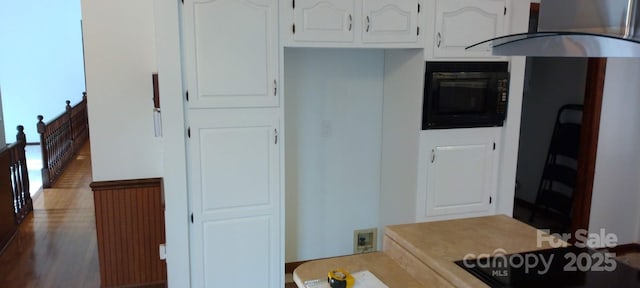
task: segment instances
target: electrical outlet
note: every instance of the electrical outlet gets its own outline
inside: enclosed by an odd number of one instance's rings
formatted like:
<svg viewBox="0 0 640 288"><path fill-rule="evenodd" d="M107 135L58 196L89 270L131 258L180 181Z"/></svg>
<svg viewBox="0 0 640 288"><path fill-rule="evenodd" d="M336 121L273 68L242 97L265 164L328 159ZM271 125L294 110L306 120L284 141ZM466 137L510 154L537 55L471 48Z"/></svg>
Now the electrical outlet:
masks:
<svg viewBox="0 0 640 288"><path fill-rule="evenodd" d="M354 230L354 254L359 254L364 253L373 252L377 250L377 228L370 228L372 229Z"/></svg>

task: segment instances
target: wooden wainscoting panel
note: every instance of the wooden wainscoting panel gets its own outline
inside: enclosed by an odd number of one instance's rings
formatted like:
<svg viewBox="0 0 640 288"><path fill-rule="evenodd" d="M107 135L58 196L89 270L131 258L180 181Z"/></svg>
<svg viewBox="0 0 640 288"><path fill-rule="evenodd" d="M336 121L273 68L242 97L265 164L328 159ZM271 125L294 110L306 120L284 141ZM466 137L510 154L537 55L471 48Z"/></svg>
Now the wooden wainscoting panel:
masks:
<svg viewBox="0 0 640 288"><path fill-rule="evenodd" d="M161 178L148 179L100 182L95 182L91 184L94 194L99 259L100 263L101 287L137 286L158 284L166 282L166 262L159 259L159 245L165 243L164 214Z"/></svg>

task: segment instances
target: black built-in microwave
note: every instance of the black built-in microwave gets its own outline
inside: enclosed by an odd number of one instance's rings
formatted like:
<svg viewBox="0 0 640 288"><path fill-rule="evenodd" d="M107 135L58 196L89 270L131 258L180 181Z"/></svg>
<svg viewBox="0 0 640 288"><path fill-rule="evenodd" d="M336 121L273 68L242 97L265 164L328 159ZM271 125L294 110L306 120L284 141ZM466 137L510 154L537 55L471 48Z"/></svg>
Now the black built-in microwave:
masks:
<svg viewBox="0 0 640 288"><path fill-rule="evenodd" d="M502 126L506 116L509 91L509 75L507 62L426 62L426 66L422 126L422 130L433 129L483 127Z"/></svg>

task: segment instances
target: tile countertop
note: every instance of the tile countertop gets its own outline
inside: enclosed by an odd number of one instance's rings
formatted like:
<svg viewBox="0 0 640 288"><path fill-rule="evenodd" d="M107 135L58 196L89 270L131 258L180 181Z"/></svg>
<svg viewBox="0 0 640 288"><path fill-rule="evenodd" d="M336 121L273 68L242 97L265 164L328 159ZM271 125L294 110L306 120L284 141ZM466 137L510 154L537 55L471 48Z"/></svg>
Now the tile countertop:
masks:
<svg viewBox="0 0 640 288"><path fill-rule="evenodd" d="M385 233L386 241L391 240L403 248L410 254L456 287L487 287L484 283L458 266L454 261L462 260L467 254L487 254L492 255L501 253L508 254L552 248L546 240L539 246L537 242L538 230L515 219L502 215L485 217L388 226ZM388 245L385 241L385 252Z"/></svg>
<svg viewBox="0 0 640 288"><path fill-rule="evenodd" d="M389 257L380 251L372 253L330 258L308 262L304 263L296 269L293 276L296 284L300 287L304 287L304 281L319 279L326 281L328 272L337 268L341 268L351 272L368 270L389 287L416 288L424 287L425 286L418 282L399 266Z"/></svg>

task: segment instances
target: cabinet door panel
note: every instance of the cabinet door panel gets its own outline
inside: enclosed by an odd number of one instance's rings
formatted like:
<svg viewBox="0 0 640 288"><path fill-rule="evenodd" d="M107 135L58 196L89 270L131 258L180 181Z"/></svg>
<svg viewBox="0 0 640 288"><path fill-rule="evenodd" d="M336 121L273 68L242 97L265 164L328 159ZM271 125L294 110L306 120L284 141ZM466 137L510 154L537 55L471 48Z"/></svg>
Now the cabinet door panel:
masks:
<svg viewBox="0 0 640 288"><path fill-rule="evenodd" d="M279 102L276 93L278 56L277 41L277 2L272 0L187 0L185 4L185 49L187 61L187 78L190 95L189 108L248 107L276 106Z"/></svg>
<svg viewBox="0 0 640 288"><path fill-rule="evenodd" d="M299 41L324 42L352 42L354 39L354 27L353 22L355 1L351 0L296 0L296 5L294 10L295 28L294 40Z"/></svg>
<svg viewBox="0 0 640 288"><path fill-rule="evenodd" d="M417 190L416 221L429 221L488 215L496 210L490 199L496 195L499 157L499 149L496 143L500 141L501 127L491 127L489 128L440 129L420 131L420 141Z"/></svg>
<svg viewBox="0 0 640 288"><path fill-rule="evenodd" d="M417 42L418 13L418 0L401 0L397 1L379 0L363 0L363 34L362 38L363 42L375 43L396 42Z"/></svg>
<svg viewBox="0 0 640 288"><path fill-rule="evenodd" d="M190 205L193 216L191 239L192 276L195 287L242 287L237 280L249 269L255 280L265 287L280 287L281 258L280 199L280 154L278 145L279 113L277 109L223 109L212 111L208 109L197 109L189 112L190 133L189 146Z"/></svg>
<svg viewBox="0 0 640 288"><path fill-rule="evenodd" d="M506 0L438 0L436 3L436 14L434 52L434 57L491 57L490 52L484 51L466 51L465 48L471 45L485 40L504 35L505 29L505 13L507 6Z"/></svg>
<svg viewBox="0 0 640 288"><path fill-rule="evenodd" d="M427 195L427 209L429 216L467 212L472 212L488 210L489 206L489 192L491 188L493 159L492 154L492 147L487 144L473 144L471 145L455 145L437 146L433 148L433 161L428 169L428 191L432 192Z"/></svg>
<svg viewBox="0 0 640 288"><path fill-rule="evenodd" d="M204 243L209 243L213 245L205 245L203 252L203 260L205 269L203 285L196 285L192 287L246 287L247 283L260 283L259 287L275 287L269 284L277 281L278 275L269 270L269 264L274 257L270 248L272 241L272 219L268 216L258 216L249 218L208 222L203 224L203 233Z"/></svg>

